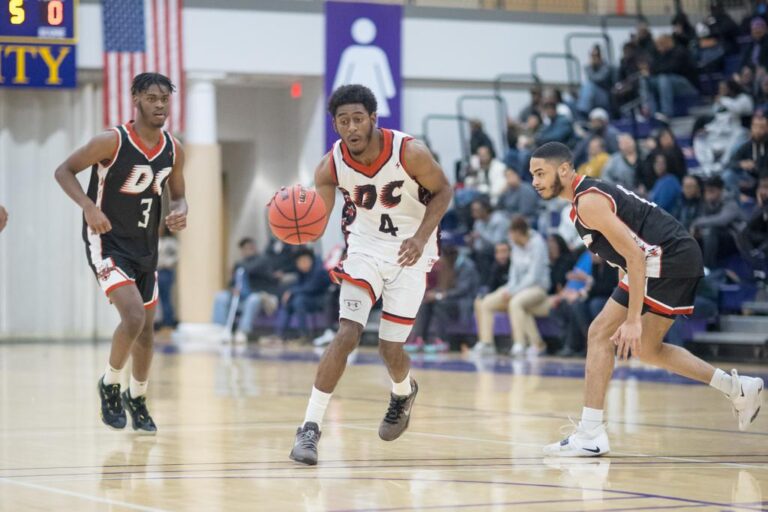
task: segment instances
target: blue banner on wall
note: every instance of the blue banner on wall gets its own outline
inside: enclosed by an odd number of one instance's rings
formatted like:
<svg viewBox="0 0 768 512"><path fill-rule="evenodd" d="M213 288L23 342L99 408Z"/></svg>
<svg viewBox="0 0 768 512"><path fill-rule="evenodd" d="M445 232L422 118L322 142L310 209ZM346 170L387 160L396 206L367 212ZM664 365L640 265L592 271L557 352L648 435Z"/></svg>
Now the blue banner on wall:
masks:
<svg viewBox="0 0 768 512"><path fill-rule="evenodd" d="M76 45L60 45L56 44L46 45L11 43L0 43L0 87L37 87L60 88L76 88Z"/></svg>
<svg viewBox="0 0 768 512"><path fill-rule="evenodd" d="M399 129L401 121L401 95L402 89L401 66L401 39L402 7L397 5L338 2L328 1L326 5L326 57L325 90L327 99L336 88L342 85L359 83L370 88L376 96L378 105L378 123L381 127ZM326 147L330 148L337 137L328 115L326 123Z"/></svg>

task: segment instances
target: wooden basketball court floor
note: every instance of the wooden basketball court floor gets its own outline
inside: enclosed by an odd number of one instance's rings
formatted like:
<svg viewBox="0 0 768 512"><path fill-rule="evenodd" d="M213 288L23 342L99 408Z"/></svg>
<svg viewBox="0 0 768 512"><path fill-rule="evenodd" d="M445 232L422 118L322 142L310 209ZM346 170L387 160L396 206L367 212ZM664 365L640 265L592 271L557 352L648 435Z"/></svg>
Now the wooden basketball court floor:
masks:
<svg viewBox="0 0 768 512"><path fill-rule="evenodd" d="M768 415L759 418L749 433L739 433L726 400L707 386L689 385L667 373L634 365L620 365L609 393L607 414L613 452L610 457L588 460L542 459L540 445L558 439L560 427L581 412L583 361L549 359L512 361L509 357L487 358L475 363L457 356L415 356L413 374L421 386L408 432L391 444L378 440L377 427L388 403L389 381L375 351L362 349L345 375L329 407L320 444L320 465L301 467L287 458L311 388L318 355L308 348L229 350L210 346L197 349L159 346L150 380L150 406L160 431L155 438L108 430L99 421L96 382L107 355L107 343L3 343L0 348L0 510L7 511L471 511L507 511L768 510ZM751 367L751 374L767 375L766 367Z"/></svg>

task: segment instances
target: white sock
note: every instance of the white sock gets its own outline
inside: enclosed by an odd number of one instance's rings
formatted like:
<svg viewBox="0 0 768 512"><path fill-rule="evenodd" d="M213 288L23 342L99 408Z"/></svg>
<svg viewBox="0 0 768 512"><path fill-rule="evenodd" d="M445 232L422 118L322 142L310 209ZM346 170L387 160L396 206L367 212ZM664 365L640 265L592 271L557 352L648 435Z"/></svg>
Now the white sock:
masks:
<svg viewBox="0 0 768 512"><path fill-rule="evenodd" d="M733 376L720 369L716 369L709 384L713 388L717 389L725 394L730 397L733 389Z"/></svg>
<svg viewBox="0 0 768 512"><path fill-rule="evenodd" d="M122 369L115 369L111 367L111 365L107 364L104 374L103 379L103 385L121 384L121 378Z"/></svg>
<svg viewBox="0 0 768 512"><path fill-rule="evenodd" d="M583 407L581 422L581 425L587 430L591 430L599 426L603 423L603 410L593 409L594 408Z"/></svg>
<svg viewBox="0 0 768 512"><path fill-rule="evenodd" d="M410 378L410 371L403 381L399 383L392 382L392 393L398 396L407 396L411 394L412 390Z"/></svg>
<svg viewBox="0 0 768 512"><path fill-rule="evenodd" d="M308 405L305 414L303 426L308 422L313 422L317 424L320 429L324 415L332 394L323 392L314 387L313 387Z"/></svg>
<svg viewBox="0 0 768 512"><path fill-rule="evenodd" d="M148 381L143 381L143 382L136 380L131 374L130 383L130 392L131 398L137 398L146 394L148 385Z"/></svg>

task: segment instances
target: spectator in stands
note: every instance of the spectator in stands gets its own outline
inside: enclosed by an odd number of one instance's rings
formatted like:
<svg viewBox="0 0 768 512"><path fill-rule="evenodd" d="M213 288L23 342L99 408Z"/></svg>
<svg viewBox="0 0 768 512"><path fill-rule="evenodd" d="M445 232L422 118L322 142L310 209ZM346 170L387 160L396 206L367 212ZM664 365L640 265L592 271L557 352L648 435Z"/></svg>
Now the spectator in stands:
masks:
<svg viewBox="0 0 768 512"><path fill-rule="evenodd" d="M576 262L566 273L565 284L549 297L549 303L552 310L550 316L558 323L562 336L561 349L558 354L563 355L570 355L569 351L561 350L567 347L583 347L588 323L585 319L586 315L580 314L587 292L587 288L591 283L591 273L592 259L589 251L583 251ZM582 321L586 324L581 325Z"/></svg>
<svg viewBox="0 0 768 512"><path fill-rule="evenodd" d="M476 154L470 159L470 165L464 180L464 187L479 193L477 195L484 195L489 197L492 205L496 204L499 197L506 187L506 182L504 174L506 168L503 162L493 157L493 151L491 147L487 146L481 146L477 148Z"/></svg>
<svg viewBox="0 0 768 512"><path fill-rule="evenodd" d="M628 134L620 134L618 138L619 151L611 156L602 171L601 180L623 186L628 190L634 190L637 182L637 170L639 161L639 157L637 151L637 146L633 137Z"/></svg>
<svg viewBox="0 0 768 512"><path fill-rule="evenodd" d="M610 109L610 91L613 84L613 73L610 64L603 60L601 49L599 45L594 45L590 51L590 62L585 67L585 79L581 86L577 103L577 109L579 114L585 118L594 109L598 107L605 109Z"/></svg>
<svg viewBox="0 0 768 512"><path fill-rule="evenodd" d="M728 13L723 4L722 0L713 0L710 4L710 15L704 21L712 36L716 37L725 49L726 54L731 55L738 52L738 47L739 27L733 19Z"/></svg>
<svg viewBox="0 0 768 512"><path fill-rule="evenodd" d="M158 330L164 327L175 328L178 324L173 306L172 291L175 279L176 267L178 260L178 242L173 232L167 231L163 223L159 229L160 235L158 245L157 283L162 315L160 319L155 322L154 328Z"/></svg>
<svg viewBox="0 0 768 512"><path fill-rule="evenodd" d="M558 104L548 98L543 105L543 112L546 119L545 123L537 133L535 139L535 144L538 146L548 142L555 141L570 145L574 136L573 126L571 120L558 112Z"/></svg>
<svg viewBox="0 0 768 512"><path fill-rule="evenodd" d="M764 173L759 180L757 191L757 207L743 230L738 234L738 246L743 256L752 266L754 278L764 296L767 282L768 266L766 262L768 257L768 174Z"/></svg>
<svg viewBox="0 0 768 512"><path fill-rule="evenodd" d="M672 36L675 44L684 47L689 47L696 37L696 33L693 26L691 24L687 15L683 11L678 11L673 17L671 21L672 29Z"/></svg>
<svg viewBox="0 0 768 512"><path fill-rule="evenodd" d="M639 95L639 85L640 81L639 64L641 57L637 45L631 41L624 44L622 48L622 56L619 64L617 80L611 91L614 105L618 108L637 99Z"/></svg>
<svg viewBox="0 0 768 512"><path fill-rule="evenodd" d="M649 58L653 56L655 52L655 47L653 37L647 19L641 17L638 21L635 32L631 37L630 41L636 45L639 53Z"/></svg>
<svg viewBox="0 0 768 512"><path fill-rule="evenodd" d="M466 323L471 317L474 299L479 289L480 277L472 260L460 252L456 246L449 245L444 247L440 259L441 264L437 280L437 286L426 292L418 314L415 329L417 333L414 344L416 349L423 347L425 352L443 352L448 350L449 346L446 340L450 324L455 322ZM429 336L430 327L434 327L435 337L430 344Z"/></svg>
<svg viewBox="0 0 768 512"><path fill-rule="evenodd" d="M645 107L650 114L660 113L669 118L674 116L674 107L675 99L686 96L694 96L699 93L694 85L697 80L696 71L688 49L675 44L671 35L660 35L656 40L656 52L650 65L640 63L640 71L643 78L641 82L641 93Z"/></svg>
<svg viewBox="0 0 768 512"><path fill-rule="evenodd" d="M494 260L492 265L490 271L480 276L480 288L477 294L484 295L491 291L495 290L507 283L509 271L511 250L509 243L505 241L496 244L494 251Z"/></svg>
<svg viewBox="0 0 768 512"><path fill-rule="evenodd" d="M754 97L757 96L759 89L759 82L756 78L754 68L750 65L743 65L738 73L734 74L733 79L738 82L746 93Z"/></svg>
<svg viewBox="0 0 768 512"><path fill-rule="evenodd" d="M750 0L751 10L745 14L741 21L740 27L740 34L750 34L750 26L752 21L756 18L760 17L767 21L768 21L768 6L766 0Z"/></svg>
<svg viewBox="0 0 768 512"><path fill-rule="evenodd" d="M542 98L542 105L549 103L555 103L557 113L572 122L574 119L574 113L572 107L570 106L564 101L563 96L560 90L556 88L548 88L543 91Z"/></svg>
<svg viewBox="0 0 768 512"><path fill-rule="evenodd" d="M768 67L768 37L766 37L766 20L761 17L754 17L750 23L750 33L751 39L742 52L741 61L741 66L750 66L757 70L761 68L764 70Z"/></svg>
<svg viewBox="0 0 768 512"><path fill-rule="evenodd" d="M642 165L638 183L647 191L653 188L657 177L654 170L655 158L657 153L662 153L667 156L668 168L668 172L676 176L680 179L687 173L687 167L684 155L671 129L667 127L663 127L654 138L646 141L646 148L649 152Z"/></svg>
<svg viewBox="0 0 768 512"><path fill-rule="evenodd" d="M509 228L509 219L503 211L494 211L487 199L477 199L471 203L471 213L474 220L472 229L466 236L466 242L472 253L472 257L481 275L487 272L491 267L496 244L507 240L507 232Z"/></svg>
<svg viewBox="0 0 768 512"><path fill-rule="evenodd" d="M610 124L610 120L608 112L602 108L595 108L589 114L589 130L578 143L574 149L574 163L577 167L588 160L588 150L590 141L596 137L604 139L606 151L611 154L615 153L618 149L618 140L619 131Z"/></svg>
<svg viewBox="0 0 768 512"><path fill-rule="evenodd" d="M317 258L312 250L308 248L303 248L295 253L295 264L298 271L298 280L287 290L282 295L277 321L276 333L277 339L284 340L292 317L296 315L300 339L309 339L309 332L307 328L307 314L322 310L331 283L327 271L324 267L321 260Z"/></svg>
<svg viewBox="0 0 768 512"><path fill-rule="evenodd" d="M732 79L719 82L718 91L713 107L714 112L726 111L735 118L739 119L752 116L754 109L754 102L752 97L746 93L739 83Z"/></svg>
<svg viewBox="0 0 768 512"><path fill-rule="evenodd" d="M687 318L700 319L706 319L710 320L716 318L718 313L719 284L719 278L720 272L710 272L705 268L705 275L700 280L696 288L694 300L694 312L690 315L686 315ZM683 324L686 318L681 315L676 318L666 335L665 342L675 345L682 346L686 340L683 338Z"/></svg>
<svg viewBox="0 0 768 512"><path fill-rule="evenodd" d="M550 287L548 292L551 296L561 291L567 281L567 275L573 266L575 259L574 255L569 248L565 240L558 233L552 233L547 238L547 242L550 272Z"/></svg>
<svg viewBox="0 0 768 512"><path fill-rule="evenodd" d="M702 208L702 215L694 220L691 225L691 232L698 241L702 248L704 265L711 269L716 267L720 258L724 258L734 253L736 249L734 236L743 226L740 208L734 199L726 198L723 191L724 185L723 181L718 175L707 179L704 188L704 200Z"/></svg>
<svg viewBox="0 0 768 512"><path fill-rule="evenodd" d="M696 38L693 47L693 53L697 68L700 73L713 73L722 72L724 67L726 54L725 47L717 37L713 35L710 28L705 23L701 22L696 25Z"/></svg>
<svg viewBox="0 0 768 512"><path fill-rule="evenodd" d="M476 119L474 119L469 121L470 129L470 151L473 155L478 153L480 147L487 147L490 151L490 157L495 158L496 156L491 139L485 132L483 128L482 122Z"/></svg>
<svg viewBox="0 0 768 512"><path fill-rule="evenodd" d="M753 188L759 173L763 170L768 169L768 118L761 112L754 115L752 119L750 131L750 139L737 148L731 158L728 170L723 173L723 180L730 191L737 191L742 187Z"/></svg>
<svg viewBox="0 0 768 512"><path fill-rule="evenodd" d="M588 154L589 160L576 168L579 174L594 178L598 178L601 176L603 169L610 158L609 154L606 150L606 145L605 140L601 137L594 137L589 141Z"/></svg>
<svg viewBox="0 0 768 512"><path fill-rule="evenodd" d="M250 236L240 240L238 244L242 258L234 265L229 283L229 290L218 292L214 300L213 322L220 325L226 325L230 312L230 304L234 297L238 295L238 306L237 311L241 312L235 335L235 341L242 343L247 341L247 336L251 332L256 315L262 312L272 314L277 307L277 297L280 280L283 275L283 271L276 268L276 262L273 255L259 253L255 242Z"/></svg>
<svg viewBox="0 0 768 512"><path fill-rule="evenodd" d="M541 110L542 92L541 86L536 85L529 90L531 99L530 103L521 110L519 114L519 121L522 123L527 123L530 115L535 113L540 115Z"/></svg>
<svg viewBox="0 0 768 512"><path fill-rule="evenodd" d="M768 74L761 77L757 90L754 95L754 103L756 106L756 110L763 112L768 111Z"/></svg>
<svg viewBox="0 0 768 512"><path fill-rule="evenodd" d="M547 252L547 245L542 236L530 228L523 217L517 216L512 219L510 230L512 245L511 263L508 283L503 287L485 296L481 301L479 309L478 326L479 341L474 350L478 352L488 351L493 345L494 312L507 310L510 318L513 344L511 354L517 356L526 352L526 345L531 355L539 354L545 346L534 320L534 316L546 314L548 310L547 301L547 293L550 283Z"/></svg>
<svg viewBox="0 0 768 512"><path fill-rule="evenodd" d="M703 206L702 191L702 183L698 176L688 175L683 178L682 187L682 197L680 206L677 217L680 222L685 228L690 230L693 221L701 215Z"/></svg>
<svg viewBox="0 0 768 512"><path fill-rule="evenodd" d="M657 179L649 195L650 200L669 213L674 216L677 215L682 195L681 185L677 177L668 173L668 160L666 155L662 153L658 153L655 157L654 166L654 172L656 173Z"/></svg>
<svg viewBox="0 0 768 512"><path fill-rule="evenodd" d="M535 226L539 208L540 198L538 194L533 188L530 183L522 180L518 171L512 168L507 168L505 172L507 187L498 200L498 208L502 209L510 214L519 214L526 218L531 226Z"/></svg>

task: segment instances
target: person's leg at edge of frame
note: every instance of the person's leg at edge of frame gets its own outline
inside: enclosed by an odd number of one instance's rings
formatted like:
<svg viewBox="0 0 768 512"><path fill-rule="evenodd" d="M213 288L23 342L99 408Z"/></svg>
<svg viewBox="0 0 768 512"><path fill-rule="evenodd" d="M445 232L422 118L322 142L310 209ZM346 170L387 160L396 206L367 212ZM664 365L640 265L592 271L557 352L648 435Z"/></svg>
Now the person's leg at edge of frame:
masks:
<svg viewBox="0 0 768 512"><path fill-rule="evenodd" d="M145 309L146 320L144 327L136 339L131 349L132 363L132 373L128 390L122 393L123 404L130 413L132 418L133 429L142 433L153 434L158 430L146 407L146 394L148 386L148 379L154 352L154 336L153 321L156 310L156 305L151 305Z"/></svg>

